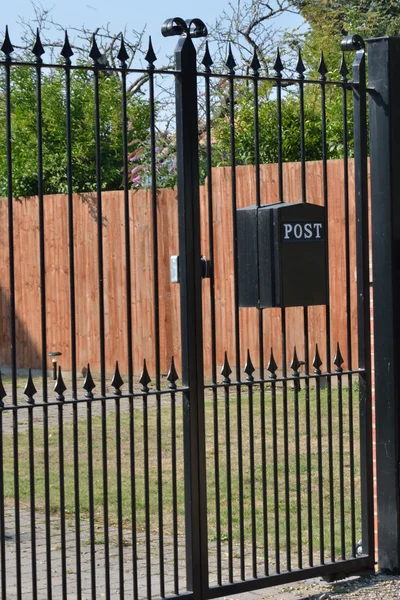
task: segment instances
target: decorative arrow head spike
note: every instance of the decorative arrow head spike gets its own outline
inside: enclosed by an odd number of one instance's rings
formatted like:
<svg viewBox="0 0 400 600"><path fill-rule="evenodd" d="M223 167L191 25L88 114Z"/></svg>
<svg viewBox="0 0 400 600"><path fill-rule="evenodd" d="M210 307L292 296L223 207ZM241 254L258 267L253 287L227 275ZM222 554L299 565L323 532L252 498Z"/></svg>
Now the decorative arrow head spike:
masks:
<svg viewBox="0 0 400 600"><path fill-rule="evenodd" d="M86 375L83 387L86 391L85 397L90 399L94 397L93 393L92 393L94 388L96 387L92 377L90 369L90 365L88 363L87 368Z"/></svg>
<svg viewBox="0 0 400 600"><path fill-rule="evenodd" d="M27 396L28 400L27 399L28 404L34 404L34 396L37 392L37 391L33 382L31 371L30 367L29 370L28 379L25 387L23 391L23 394Z"/></svg>
<svg viewBox="0 0 400 600"><path fill-rule="evenodd" d="M251 63L250 62L250 67L253 71L254 75L258 75L261 68L261 64L258 58L257 52L255 48L254 51L254 52Z"/></svg>
<svg viewBox="0 0 400 600"><path fill-rule="evenodd" d="M234 73L234 69L236 65L236 61L235 60L232 52L231 43L229 43L229 47L228 56L225 64L226 64L227 67L232 74Z"/></svg>
<svg viewBox="0 0 400 600"><path fill-rule="evenodd" d="M63 47L60 54L67 60L65 61L70 61L70 59L73 55L73 52L71 48L67 31L65 31L65 38Z"/></svg>
<svg viewBox="0 0 400 600"><path fill-rule="evenodd" d="M119 368L118 361L116 361L116 365L113 377L111 383L111 385L114 389L114 394L118 396L120 396L122 392L121 393L121 388L124 383L124 382L120 374Z"/></svg>
<svg viewBox="0 0 400 600"><path fill-rule="evenodd" d="M277 379L276 372L278 368L278 367L275 360L272 348L271 347L269 362L267 366L267 370L270 372L270 379Z"/></svg>
<svg viewBox="0 0 400 600"><path fill-rule="evenodd" d="M149 42L148 49L146 54L145 59L148 63L150 68L154 68L154 64L157 59L157 58L154 51L152 43L151 36L149 38Z"/></svg>
<svg viewBox="0 0 400 600"><path fill-rule="evenodd" d="M117 57L123 67L126 66L126 62L129 57L129 56L127 52L124 40L123 34L121 34L121 42L119 51Z"/></svg>
<svg viewBox="0 0 400 600"><path fill-rule="evenodd" d="M57 394L57 400L61 402L65 400L64 395L64 393L67 389L62 376L61 368L59 365L58 370L58 374L56 382L56 385L54 386L54 390Z"/></svg>
<svg viewBox="0 0 400 600"><path fill-rule="evenodd" d="M170 383L169 384L169 388L172 389L176 389L176 382L179 378L179 376L176 370L175 365L174 358L172 355L169 371L167 375L167 379Z"/></svg>
<svg viewBox="0 0 400 600"><path fill-rule="evenodd" d="M344 81L347 81L347 76L349 72L345 59L344 51L343 53L342 51L342 56L341 63L340 67L339 72L342 77L343 82Z"/></svg>
<svg viewBox="0 0 400 600"><path fill-rule="evenodd" d="M295 69L298 74L300 79L303 79L304 77L304 73L306 70L302 58L301 50L299 46L298 55L298 60L297 62L296 69Z"/></svg>
<svg viewBox="0 0 400 600"><path fill-rule="evenodd" d="M2 380L1 371L0 373L0 406L3 407L4 405L4 399L7 395L7 394L4 388Z"/></svg>
<svg viewBox="0 0 400 600"><path fill-rule="evenodd" d="M326 75L328 72L328 70L325 61L323 51L321 51L321 56L319 65L318 70L321 76L320 79L323 81L327 80L326 79Z"/></svg>
<svg viewBox="0 0 400 600"><path fill-rule="evenodd" d="M32 53L37 57L38 61L40 58L45 52L41 41L39 32L39 28L37 28L36 40L33 48L32 49Z"/></svg>
<svg viewBox="0 0 400 600"><path fill-rule="evenodd" d="M224 361L223 366L221 370L221 374L222 374L224 378L223 381L225 383L230 383L230 377L229 377L232 372L232 370L230 367L227 356L227 352L225 350L224 357Z"/></svg>
<svg viewBox="0 0 400 600"><path fill-rule="evenodd" d="M301 361L300 362L297 355L296 346L294 346L293 358L290 364L291 369L293 370L293 375L298 377L299 373L299 368L305 363Z"/></svg>
<svg viewBox="0 0 400 600"><path fill-rule="evenodd" d="M213 61L211 57L211 55L209 49L208 41L206 41L206 46L205 53L203 58L202 63L208 73L211 69L212 64L213 66Z"/></svg>
<svg viewBox="0 0 400 600"><path fill-rule="evenodd" d="M102 54L99 49L97 43L95 34L93 34L92 43L91 49L89 55L91 57L95 64L97 64L102 56Z"/></svg>
<svg viewBox="0 0 400 600"><path fill-rule="evenodd" d="M277 54L275 62L273 68L276 73L277 77L280 78L282 77L282 72L284 68L283 64L281 60L280 51L278 46L277 53Z"/></svg>
<svg viewBox="0 0 400 600"><path fill-rule="evenodd" d="M147 368L146 359L144 359L143 368L141 376L138 382L142 384L142 386L141 391L147 393L149 390L148 385L151 381Z"/></svg>
<svg viewBox="0 0 400 600"><path fill-rule="evenodd" d="M320 376L321 372L320 368L322 365L322 361L319 354L318 344L316 344L316 348L314 357L313 361L314 373L319 374Z"/></svg>
<svg viewBox="0 0 400 600"><path fill-rule="evenodd" d="M8 26L6 26L4 40L1 47L1 50L8 58L14 50L14 48L12 45L9 35Z"/></svg>
<svg viewBox="0 0 400 600"><path fill-rule="evenodd" d="M247 357L246 364L244 368L244 371L247 375L247 381L253 381L254 379L253 374L255 370L255 368L251 360L249 348L247 351Z"/></svg>
<svg viewBox="0 0 400 600"><path fill-rule="evenodd" d="M338 341L337 344L336 353L333 361L336 366L336 372L341 372L343 371L342 366L343 362L344 364L344 360L341 354L339 343Z"/></svg>

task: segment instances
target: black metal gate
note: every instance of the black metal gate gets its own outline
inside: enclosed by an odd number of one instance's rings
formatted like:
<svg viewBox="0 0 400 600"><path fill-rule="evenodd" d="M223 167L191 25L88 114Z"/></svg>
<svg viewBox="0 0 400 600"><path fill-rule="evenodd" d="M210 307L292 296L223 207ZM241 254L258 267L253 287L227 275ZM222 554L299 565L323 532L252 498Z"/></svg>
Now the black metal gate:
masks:
<svg viewBox="0 0 400 600"><path fill-rule="evenodd" d="M205 35L202 21L183 22L175 18L164 25L164 35L181 35L176 51L177 87L178 184L180 215L180 271L183 355L188 359L182 366L190 425L190 441L187 445L191 487L187 503L187 549L194 593L211 598L320 575L334 577L374 568L372 478L371 393L366 98L364 43L359 36L344 39L343 50L356 50L352 82L348 81L344 58L340 69L341 81L327 82L327 69L322 55L318 80L306 80L300 54L294 78L285 78L279 51L274 67L275 77L261 77L256 53L247 75L235 75L235 61L229 48L226 75L213 75L208 47L203 60L204 70L196 73L196 55L191 38ZM258 206L269 202L261 193L259 146L262 135L258 112L258 87L268 80L276 89L278 169L278 202L307 201L304 89L309 85L320 89L321 125L322 193L329 239L329 183L328 179L326 89L334 85L342 96L344 167L342 247L328 246L328 271L342 255L346 264L346 287L341 298L341 308L346 314L346 349L332 343L331 322L333 308L329 289L332 273L327 279L327 301L324 313L325 335L320 339L309 339L309 318L313 307L272 309L280 325L275 348L264 348L266 312L258 309L258 338L255 349L242 348L241 318L245 310L239 307L238 236L237 211L244 189L238 191L235 142L235 83L246 81L253 93L255 181L251 199L244 202ZM225 307L225 318L232 328L234 343L221 358L215 353L222 324L217 322L215 289L219 231L213 219L212 144L210 81L215 77L225 81L230 131L230 200L232 208L232 255L234 279L232 286L233 305ZM206 328L201 322L202 288L198 178L198 129L196 79L205 91L209 258L212 265L209 286L210 318ZM301 187L296 198L289 198L284 186L284 169L282 157L282 93L294 88L299 95L299 116L301 167ZM353 95L354 123L355 220L351 223L349 208L349 140L347 102L348 93ZM358 356L353 351L355 344L351 330L351 270L356 268ZM203 339L210 339L213 369L212 383L203 383ZM299 318L304 330L294 349L287 346L288 331ZM353 236L356 240L356 264L351 265L350 246ZM222 364L220 380L216 366Z"/></svg>
<svg viewBox="0 0 400 600"><path fill-rule="evenodd" d="M344 57L337 80L329 80L323 56L315 79L307 78L300 53L293 77L287 77L278 51L273 75L263 74L256 53L246 71L238 75L230 47L225 73L214 73L208 45L199 69L192 38L207 36L203 21L174 19L163 24L164 36L179 36L175 70L157 70L151 41L146 58L148 69L132 69L123 40L118 56L119 66L105 65L94 38L90 66L71 64L72 51L67 36L59 64L42 63L43 48L38 34L32 62L12 60L13 47L7 33L1 49L1 117L5 132L7 198L3 207L8 229L4 281L7 313L3 320L3 344L11 349L0 391L0 557L2 598L76 598L147 597L190 595L200 598L212 598L317 576L335 577L372 570L374 564L366 95L364 43L357 35L345 39L343 50L357 51L350 82ZM320 114L320 198L315 202L325 209L326 254L326 305L260 309L239 307L239 256L237 209L252 205L310 203L307 152L307 122L304 99L310 87L317 91ZM174 277L179 280L180 316L166 313L163 307L160 230L164 225L158 210L155 80L159 77L175 80L178 203L170 208L177 218L179 232L166 251L177 255ZM13 105L17 96L13 72L33 72L37 137L37 198L15 203L13 188ZM40 331L37 354L41 370L25 372L17 350L24 318L19 283L25 250L21 252L17 222L31 229L26 215L20 223L19 210L30 202L37 210L29 252L38 252L38 286ZM81 72L93 79L95 193L81 197L89 212L86 226L77 218L81 199L74 195L74 106L73 79ZM46 139L42 84L45 70L62 74L64 83L66 198L64 205L47 201ZM103 143L101 91L108 74L120 81L123 191L120 216L102 187ZM133 72L146 78L149 112L149 167L147 204L131 191L127 80ZM215 216L213 97L215 85L224 94L229 153L224 173L229 182L229 245ZM342 115L343 177L341 218L331 217L327 94L335 94ZM276 199L270 199L259 154L264 130L259 114L262 86L269 86L276 109ZM236 145L238 84L246 86L252 112L253 184L241 187ZM287 191L288 176L284 160L285 97L293 93L298 107L299 146L298 181L294 198ZM50 319L55 282L50 274L54 250L67 256L68 319ZM180 360L172 359L167 376L161 349L162 326L171 321L181 331ZM68 327L70 341L63 353L51 357L61 365L70 356L70 368L56 371L55 397L48 380L48 351L54 351L60 327ZM65 232L50 243L44 217L53 210L65 211ZM97 348L82 352L85 325L96 303ZM79 277L78 266L86 235L96 240L96 258ZM227 285L229 302L222 303L216 291L223 261L231 264ZM114 334L124 349L112 374L108 368ZM138 267L142 245L151 256L151 278ZM151 314L152 329L140 337L140 315ZM342 294L331 291L339 262L342 266ZM333 315L345 314L339 340L334 338ZM109 251L112 237L121 239L121 257ZM113 290L114 275L123 269L123 289ZM144 359L139 378L135 377L137 347ZM121 306L121 320L111 321L111 306ZM96 264L96 289L90 289L92 265ZM151 289L151 300L144 304L143 289ZM205 375L205 357L211 365L211 376ZM247 330L256 314L257 331ZM131 224L135 214L142 227ZM221 353L220 340L229 340ZM354 174L355 194L350 186Z"/></svg>

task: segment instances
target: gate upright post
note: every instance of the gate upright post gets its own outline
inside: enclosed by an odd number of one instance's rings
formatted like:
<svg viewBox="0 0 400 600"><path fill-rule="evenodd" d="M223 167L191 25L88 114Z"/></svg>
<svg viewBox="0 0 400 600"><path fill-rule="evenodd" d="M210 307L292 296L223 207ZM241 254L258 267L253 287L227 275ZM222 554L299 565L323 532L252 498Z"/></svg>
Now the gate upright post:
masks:
<svg viewBox="0 0 400 600"><path fill-rule="evenodd" d="M368 52L370 99L370 135L372 234L374 302L374 327L376 434L377 490L379 569L385 572L400 572L400 490L399 486L400 432L400 235L400 38L387 37L368 40Z"/></svg>
<svg viewBox="0 0 400 600"><path fill-rule="evenodd" d="M176 17L165 22L162 29L163 36L180 35L175 51L176 77L176 135L178 191L179 251L179 264L181 323L182 384L188 390L183 392L184 436L185 517L187 589L193 591L195 600L204 598L208 580L206 482L205 463L204 384L202 314L202 290L200 224L200 203L199 180L197 82L196 51L191 38L207 36L206 25L199 19L185 21Z"/></svg>

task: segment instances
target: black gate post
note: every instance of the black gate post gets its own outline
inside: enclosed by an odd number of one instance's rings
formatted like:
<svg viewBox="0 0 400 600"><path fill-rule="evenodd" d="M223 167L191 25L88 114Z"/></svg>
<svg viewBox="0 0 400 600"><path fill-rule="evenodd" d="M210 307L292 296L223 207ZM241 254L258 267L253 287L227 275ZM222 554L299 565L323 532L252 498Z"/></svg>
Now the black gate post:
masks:
<svg viewBox="0 0 400 600"><path fill-rule="evenodd" d="M379 567L382 571L400 572L400 489L399 485L400 435L399 419L400 395L400 76L400 38L387 37L368 40L368 51L370 102L370 139L373 265L376 420L376 443Z"/></svg>
<svg viewBox="0 0 400 600"><path fill-rule="evenodd" d="M370 260L369 252L368 197L368 142L366 76L365 45L364 40L359 36L355 35L344 38L356 53L352 68L353 82L354 151L356 229L358 341L358 367L364 371L359 378L360 447L361 492L362 524L362 552L371 558L371 566L374 562L374 520L373 497L373 458L372 435L371 378L371 346L369 266Z"/></svg>
<svg viewBox="0 0 400 600"><path fill-rule="evenodd" d="M165 22L162 29L163 36L181 35L175 50L176 78L176 132L177 154L179 234L179 263L181 322L182 385L188 389L183 394L184 426L184 456L187 586L194 594L195 599L200 600L205 597L205 591L208 584L206 478L204 407L204 380L203 357L201 251L200 242L200 206L199 183L197 80L196 52L191 37L204 37L207 33L204 23L198 19L186 21L176 17Z"/></svg>

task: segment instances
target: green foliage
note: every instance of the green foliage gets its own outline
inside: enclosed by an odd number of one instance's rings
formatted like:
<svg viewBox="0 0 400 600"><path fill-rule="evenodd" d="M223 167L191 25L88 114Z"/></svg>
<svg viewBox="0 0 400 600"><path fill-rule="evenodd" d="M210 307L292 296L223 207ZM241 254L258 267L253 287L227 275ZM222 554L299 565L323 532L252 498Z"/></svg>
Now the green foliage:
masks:
<svg viewBox="0 0 400 600"><path fill-rule="evenodd" d="M13 192L14 196L30 196L38 193L38 142L36 84L36 71L33 67L16 66L11 68L11 109ZM65 193L67 189L66 114L65 74L62 69L42 69L42 88L43 173L44 193ZM71 72L72 179L74 192L83 192L92 190L96 188L94 79L92 70L78 69ZM102 71L99 75L101 161L102 188L106 191L121 188L121 168L123 161L121 109L121 84L118 74ZM149 118L149 104L138 95L131 95L128 100L129 140L144 140L148 136ZM7 170L5 117L6 107L4 69L0 85L0 196L7 195Z"/></svg>
<svg viewBox="0 0 400 600"><path fill-rule="evenodd" d="M235 113L235 158L237 164L248 165L255 163L254 122L254 92L245 84L240 84L236 90ZM275 89L269 84L260 84L258 109L259 123L259 150L261 163L278 163L278 103ZM282 133L282 157L284 161L294 162L301 160L300 100L298 86L283 93L281 105ZM319 86L305 86L304 94L304 127L305 137L304 154L305 160L320 160L322 156L322 113L321 94ZM343 104L342 91L328 86L326 93L327 118L326 122L327 138L327 157L331 159L343 157ZM224 166L231 164L230 145L231 132L229 115L215 117L213 124L213 165Z"/></svg>
<svg viewBox="0 0 400 600"><path fill-rule="evenodd" d="M318 63L321 49L322 49L331 67L337 63L341 39L346 35L356 33L366 38L377 37L385 35L400 35L400 3L396 0L292 0L292 4L299 10L309 27L305 36L304 55L309 65L315 69Z"/></svg>

